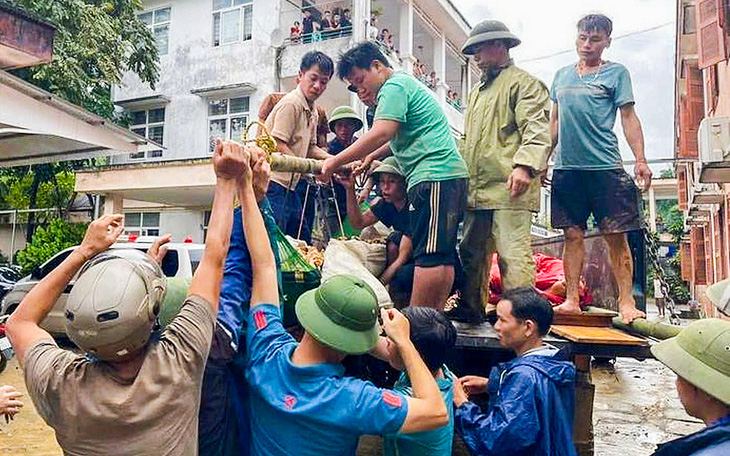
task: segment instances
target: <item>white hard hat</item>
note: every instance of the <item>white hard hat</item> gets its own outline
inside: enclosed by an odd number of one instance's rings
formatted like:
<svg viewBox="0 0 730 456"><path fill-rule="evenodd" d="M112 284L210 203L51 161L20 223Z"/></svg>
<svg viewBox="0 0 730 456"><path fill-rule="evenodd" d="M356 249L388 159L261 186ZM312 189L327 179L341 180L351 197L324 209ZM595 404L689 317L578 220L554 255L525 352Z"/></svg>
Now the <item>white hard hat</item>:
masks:
<svg viewBox="0 0 730 456"><path fill-rule="evenodd" d="M166 279L159 265L146 254L135 249L111 249L94 256L82 268L67 300L65 317L67 336L80 348L102 360L111 361L121 361L138 352L148 341L166 291Z"/></svg>

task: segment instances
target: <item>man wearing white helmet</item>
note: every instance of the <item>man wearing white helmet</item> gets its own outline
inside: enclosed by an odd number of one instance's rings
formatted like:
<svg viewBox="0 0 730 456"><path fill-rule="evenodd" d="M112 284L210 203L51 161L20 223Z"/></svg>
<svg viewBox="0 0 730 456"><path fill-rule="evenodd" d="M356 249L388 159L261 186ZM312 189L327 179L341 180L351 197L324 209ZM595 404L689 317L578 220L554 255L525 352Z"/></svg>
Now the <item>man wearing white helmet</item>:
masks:
<svg viewBox="0 0 730 456"><path fill-rule="evenodd" d="M250 160L249 151L230 141L216 144L213 161L217 182L204 256L193 278L187 299L179 313L159 335L152 335L153 325L165 292L165 278L156 262L138 252L115 253L107 250L123 230L123 215L106 215L91 223L80 246L28 293L7 323L7 332L24 368L28 391L39 413L54 430L60 446L66 455L197 455L198 410L203 372L214 329L222 273L232 225L232 210L235 190L243 185L244 170ZM48 333L39 326L73 277L81 270L69 296L66 315L68 335L87 355L59 348ZM161 257L158 241L150 254Z"/></svg>

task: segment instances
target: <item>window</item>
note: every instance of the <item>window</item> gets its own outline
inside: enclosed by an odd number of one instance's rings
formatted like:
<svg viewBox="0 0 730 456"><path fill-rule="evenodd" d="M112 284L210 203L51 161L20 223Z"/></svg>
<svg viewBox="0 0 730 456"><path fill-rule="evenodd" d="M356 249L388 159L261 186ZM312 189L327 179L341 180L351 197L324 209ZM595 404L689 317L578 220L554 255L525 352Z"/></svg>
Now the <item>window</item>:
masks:
<svg viewBox="0 0 730 456"><path fill-rule="evenodd" d="M683 8L683 25L682 34L691 34L696 32L695 15L695 5L685 5Z"/></svg>
<svg viewBox="0 0 730 456"><path fill-rule="evenodd" d="M160 216L160 212L129 212L125 214L125 234L132 234L140 236L159 236L160 231L159 226Z"/></svg>
<svg viewBox="0 0 730 456"><path fill-rule="evenodd" d="M145 110L134 111L130 113L131 119L130 124L130 128L133 132L162 145L164 138L164 129L165 107ZM163 154L162 150L158 150L147 151L147 158L160 158ZM129 159L141 159L145 158L145 152L137 152L129 155Z"/></svg>
<svg viewBox="0 0 730 456"><path fill-rule="evenodd" d="M168 53L169 37L169 32L171 9L170 7L166 7L146 12L139 15L140 20L147 25L155 39L157 44L159 55L165 55Z"/></svg>
<svg viewBox="0 0 730 456"><path fill-rule="evenodd" d="M240 140L242 134L248 121L249 112L249 97L240 97L238 98L228 98L213 100L209 100L209 152L212 153L216 139L229 139Z"/></svg>
<svg viewBox="0 0 730 456"><path fill-rule="evenodd" d="M252 28L253 0L213 0L213 46L218 46L243 41L250 40L252 36Z"/></svg>

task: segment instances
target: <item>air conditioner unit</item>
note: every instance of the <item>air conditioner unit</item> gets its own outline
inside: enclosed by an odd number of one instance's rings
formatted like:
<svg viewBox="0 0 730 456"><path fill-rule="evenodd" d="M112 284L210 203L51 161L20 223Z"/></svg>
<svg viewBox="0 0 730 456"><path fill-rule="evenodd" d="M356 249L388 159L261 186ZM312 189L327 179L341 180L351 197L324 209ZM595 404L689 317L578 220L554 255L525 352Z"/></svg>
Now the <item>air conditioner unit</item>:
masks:
<svg viewBox="0 0 730 456"><path fill-rule="evenodd" d="M695 205L716 204L722 204L725 199L725 195L717 184L696 182L691 188L690 195L690 202Z"/></svg>
<svg viewBox="0 0 730 456"><path fill-rule="evenodd" d="M730 182L730 118L724 117L705 117L700 124L698 134L698 140L700 164L700 168L699 181L705 183L723 183Z"/></svg>

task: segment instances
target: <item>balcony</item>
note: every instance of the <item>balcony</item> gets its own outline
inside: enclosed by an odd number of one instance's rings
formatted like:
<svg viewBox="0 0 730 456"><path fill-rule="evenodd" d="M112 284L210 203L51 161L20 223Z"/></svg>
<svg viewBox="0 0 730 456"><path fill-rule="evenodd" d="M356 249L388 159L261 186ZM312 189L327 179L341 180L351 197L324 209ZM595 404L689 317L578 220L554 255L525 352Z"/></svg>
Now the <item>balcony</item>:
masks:
<svg viewBox="0 0 730 456"><path fill-rule="evenodd" d="M725 199L725 195L717 184L709 184L697 183L692 187L691 194L691 204L696 205L703 205L722 204Z"/></svg>

